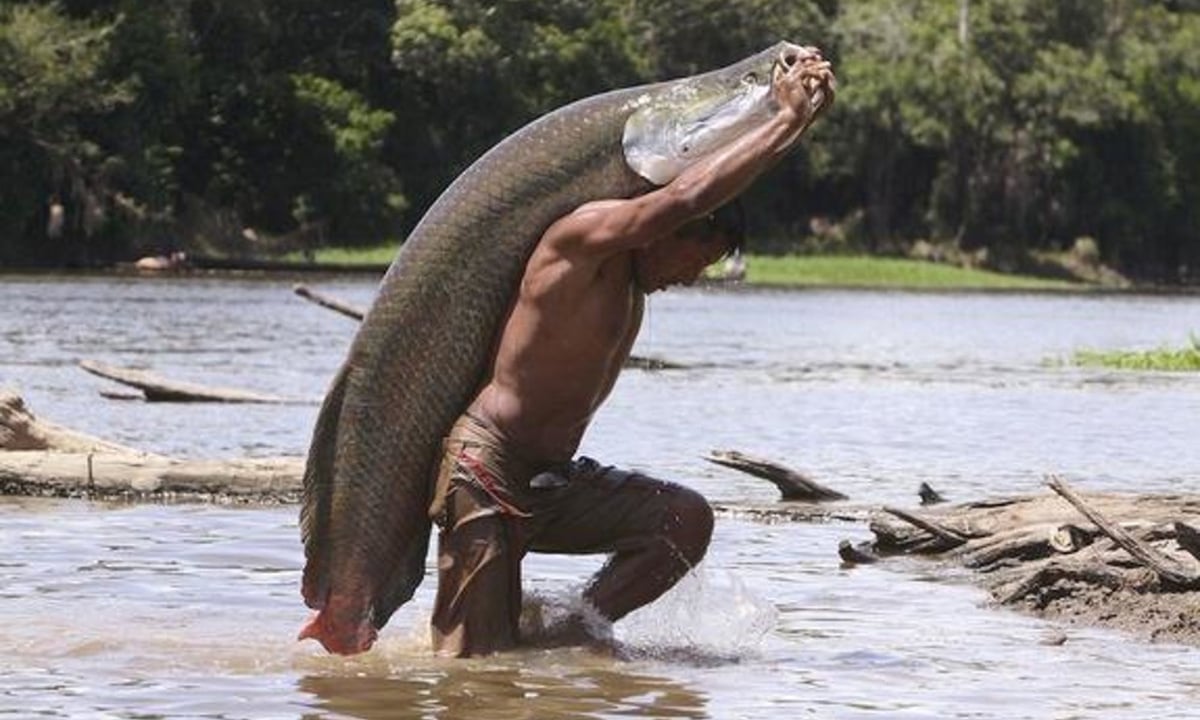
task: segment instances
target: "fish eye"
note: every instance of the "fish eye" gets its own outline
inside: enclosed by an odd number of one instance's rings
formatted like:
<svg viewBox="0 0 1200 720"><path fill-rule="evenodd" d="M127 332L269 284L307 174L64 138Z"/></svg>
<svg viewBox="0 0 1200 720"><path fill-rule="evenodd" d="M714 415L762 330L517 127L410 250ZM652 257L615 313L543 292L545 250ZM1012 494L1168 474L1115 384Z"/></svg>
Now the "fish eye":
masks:
<svg viewBox="0 0 1200 720"><path fill-rule="evenodd" d="M758 81L758 77L756 73L752 71L747 73L742 77L742 82L746 84L756 84Z"/></svg>

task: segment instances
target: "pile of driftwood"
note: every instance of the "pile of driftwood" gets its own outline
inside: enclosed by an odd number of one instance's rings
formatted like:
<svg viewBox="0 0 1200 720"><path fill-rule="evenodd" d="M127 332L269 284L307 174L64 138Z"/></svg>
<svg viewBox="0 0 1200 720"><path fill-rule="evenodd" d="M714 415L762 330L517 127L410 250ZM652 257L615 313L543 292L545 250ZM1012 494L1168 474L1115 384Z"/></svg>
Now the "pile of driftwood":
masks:
<svg viewBox="0 0 1200 720"><path fill-rule="evenodd" d="M1060 478L1050 478L1051 493L953 505L917 512L888 508L873 513L869 524L875 540L856 546L844 541L838 551L847 564L876 561L891 554L924 555L956 563L975 572L971 575L1000 603L1040 615L1118 628L1156 639L1200 645L1200 496L1109 493L1080 494Z"/></svg>

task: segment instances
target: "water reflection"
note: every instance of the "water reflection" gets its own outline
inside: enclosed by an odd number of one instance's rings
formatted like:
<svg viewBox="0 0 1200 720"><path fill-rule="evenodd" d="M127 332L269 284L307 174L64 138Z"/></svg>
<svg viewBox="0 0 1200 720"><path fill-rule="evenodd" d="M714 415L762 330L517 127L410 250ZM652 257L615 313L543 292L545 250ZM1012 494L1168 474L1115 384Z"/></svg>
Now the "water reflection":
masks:
<svg viewBox="0 0 1200 720"><path fill-rule="evenodd" d="M668 678L633 672L616 664L605 666L596 658L585 658L582 653L556 653L564 662L544 668L529 657L515 665L497 665L492 661L479 660L450 662L437 668L405 673L405 677L378 677L311 675L299 679L298 690L311 697L311 707L319 712L364 720L415 718L590 718L611 716L657 718L707 718L705 694Z"/></svg>

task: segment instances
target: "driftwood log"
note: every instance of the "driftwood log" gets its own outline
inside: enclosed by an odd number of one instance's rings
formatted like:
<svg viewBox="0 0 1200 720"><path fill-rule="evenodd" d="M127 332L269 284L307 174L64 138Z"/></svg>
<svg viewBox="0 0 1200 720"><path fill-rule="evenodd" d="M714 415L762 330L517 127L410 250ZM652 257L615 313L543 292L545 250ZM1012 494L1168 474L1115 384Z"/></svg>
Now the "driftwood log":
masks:
<svg viewBox="0 0 1200 720"><path fill-rule="evenodd" d="M0 451L29 451L50 450L60 452L91 453L96 452L123 454L139 454L135 449L72 430L56 424L38 419L28 410L22 398L15 392L0 390Z"/></svg>
<svg viewBox="0 0 1200 720"><path fill-rule="evenodd" d="M320 306L332 310L357 321L363 321L366 312L343 301L316 291L301 283L293 284L293 290L295 294Z"/></svg>
<svg viewBox="0 0 1200 720"><path fill-rule="evenodd" d="M160 402L207 402L280 404L306 402L272 395L230 388L213 387L192 383L173 381L147 371L115 366L91 360L82 360L79 364L82 369L94 375L140 390L147 401Z"/></svg>
<svg viewBox="0 0 1200 720"><path fill-rule="evenodd" d="M19 396L11 392L0 392L0 494L43 496L152 499L196 499L224 501L291 502L299 497L304 460L300 458L197 460L178 459L145 452L68 429L33 416Z"/></svg>
<svg viewBox="0 0 1200 720"><path fill-rule="evenodd" d="M360 321L365 317L365 311L339 299L317 291L300 282L293 286L293 292L297 295L318 305L334 311L347 317ZM663 370L686 369L686 365L659 358L631 355L625 363L625 367L652 371Z"/></svg>
<svg viewBox="0 0 1200 720"><path fill-rule="evenodd" d="M718 451L714 449L705 459L712 463L738 470L769 481L779 488L783 500L796 501L820 502L848 499L845 495L822 485L798 472L776 462L731 450Z"/></svg>
<svg viewBox="0 0 1200 720"><path fill-rule="evenodd" d="M997 602L1044 616L1114 627L1156 639L1200 645L1200 568L1193 530L1200 521L1200 495L1147 495L1112 493L1079 493L1058 478L1050 478L1051 493L945 506L912 512L887 507L873 514L869 524L875 540L854 546L844 541L838 552L849 565L898 554L929 555L965 566Z"/></svg>
<svg viewBox="0 0 1200 720"><path fill-rule="evenodd" d="M0 494L69 497L151 499L197 499L222 502L295 502L299 499L304 462L301 458L279 458L212 460L191 460L171 458L158 455L103 452L12 451L0 453Z"/></svg>

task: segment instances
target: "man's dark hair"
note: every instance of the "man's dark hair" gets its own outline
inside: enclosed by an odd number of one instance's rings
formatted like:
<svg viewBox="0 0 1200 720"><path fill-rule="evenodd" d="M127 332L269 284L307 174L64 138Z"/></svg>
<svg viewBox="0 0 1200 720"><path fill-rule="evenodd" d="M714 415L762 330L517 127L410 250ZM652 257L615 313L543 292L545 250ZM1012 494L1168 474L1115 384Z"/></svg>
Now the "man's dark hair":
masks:
<svg viewBox="0 0 1200 720"><path fill-rule="evenodd" d="M734 199L710 213L706 218L707 223L710 228L728 238L727 255L733 255L741 252L744 246L746 234L746 215L743 205L738 199Z"/></svg>

